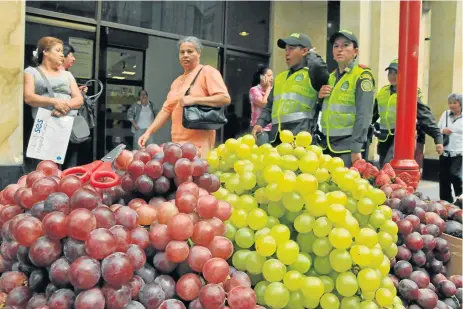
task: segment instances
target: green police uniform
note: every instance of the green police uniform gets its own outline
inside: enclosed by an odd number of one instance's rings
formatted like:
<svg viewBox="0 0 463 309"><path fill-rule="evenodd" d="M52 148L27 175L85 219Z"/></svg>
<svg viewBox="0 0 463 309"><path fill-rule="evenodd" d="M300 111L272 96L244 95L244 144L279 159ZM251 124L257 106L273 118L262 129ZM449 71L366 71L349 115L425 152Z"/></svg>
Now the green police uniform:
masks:
<svg viewBox="0 0 463 309"><path fill-rule="evenodd" d="M272 129L268 134L264 133L258 137L257 143L260 144L270 141L274 146L280 144L279 133L283 130L289 130L295 135L303 130L313 134L315 128L317 113L317 99L320 88L327 83L329 75L326 64L320 56L314 52L309 52L300 63L277 75L274 81L274 86L269 95L265 106L256 124L263 127L272 122ZM312 45L308 36L298 33L293 33L287 38L283 39L279 39L277 43L280 48L286 48L286 45L305 47L311 49Z"/></svg>
<svg viewBox="0 0 463 309"><path fill-rule="evenodd" d="M280 133L282 124L300 121L304 119L314 120L315 110L318 94L313 87L312 87L307 68L303 68L288 77L289 70L283 72L277 75L275 79L275 85L273 91L272 125L277 127Z"/></svg>
<svg viewBox="0 0 463 309"><path fill-rule="evenodd" d="M370 69L365 66L357 64L353 61L341 72L337 69L331 73L328 84L333 87L330 95L323 99L321 126L324 139L321 146L325 149L325 153L342 158L347 167L352 166L351 153L361 153L367 141L368 131L371 122L370 118L373 112L375 83ZM354 43L354 47L358 47L358 42L355 36L350 32L345 30L341 30L331 36L330 41L332 44L338 36L343 36Z"/></svg>
<svg viewBox="0 0 463 309"><path fill-rule="evenodd" d="M379 155L379 162L381 167L392 160L394 147L394 136L396 125L397 91L396 86L390 85L386 85L377 93L373 116L374 123L379 119L379 134L377 134L378 142L377 150ZM417 124L423 132L433 137L436 144L442 144L442 135L428 106L422 103L423 99L422 93L420 88L417 88ZM392 61L386 69L386 71L391 69L397 71L398 69L398 59Z"/></svg>

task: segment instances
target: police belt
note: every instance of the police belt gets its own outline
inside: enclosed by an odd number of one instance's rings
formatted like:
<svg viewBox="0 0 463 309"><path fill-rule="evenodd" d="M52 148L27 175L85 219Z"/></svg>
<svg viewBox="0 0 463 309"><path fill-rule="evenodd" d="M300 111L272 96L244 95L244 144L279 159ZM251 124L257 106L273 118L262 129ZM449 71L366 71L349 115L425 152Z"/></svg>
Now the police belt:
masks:
<svg viewBox="0 0 463 309"><path fill-rule="evenodd" d="M312 119L313 117L313 112L297 112L289 114L283 115L282 115L279 117L272 118L272 124L274 124L290 122L296 121L304 119Z"/></svg>

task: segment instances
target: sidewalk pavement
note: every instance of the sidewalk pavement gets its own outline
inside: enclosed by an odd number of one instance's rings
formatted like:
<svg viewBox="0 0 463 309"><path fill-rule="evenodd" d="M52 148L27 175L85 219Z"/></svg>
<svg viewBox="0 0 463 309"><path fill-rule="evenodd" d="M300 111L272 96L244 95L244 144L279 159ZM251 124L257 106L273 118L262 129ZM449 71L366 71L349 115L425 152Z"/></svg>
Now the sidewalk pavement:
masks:
<svg viewBox="0 0 463 309"><path fill-rule="evenodd" d="M421 180L418 185L417 191L422 192L424 196L429 196L430 200L436 201L440 200L439 195L439 183L437 182L431 181Z"/></svg>

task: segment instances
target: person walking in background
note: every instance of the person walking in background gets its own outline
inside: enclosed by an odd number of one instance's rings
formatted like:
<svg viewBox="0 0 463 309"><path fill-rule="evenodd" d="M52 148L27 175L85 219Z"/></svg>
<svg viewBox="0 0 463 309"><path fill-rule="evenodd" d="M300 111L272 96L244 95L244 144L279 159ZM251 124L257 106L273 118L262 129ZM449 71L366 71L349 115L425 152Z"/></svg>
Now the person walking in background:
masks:
<svg viewBox="0 0 463 309"><path fill-rule="evenodd" d="M332 51L335 60L338 64L338 68L330 74L328 84L322 87L319 93L319 97L322 101L322 115L321 119L322 135L321 142L326 154L343 159L345 167L351 167L355 161L362 159L362 152L368 137L368 130L370 126L373 112L375 83L371 70L367 66L356 64L359 53L359 44L355 35L347 30L341 30L330 36L330 41L333 45Z"/></svg>
<svg viewBox="0 0 463 309"><path fill-rule="evenodd" d="M456 200L452 195L452 191L451 187L453 186L454 196L458 198L462 195L462 165L463 143L462 101L462 94L451 93L448 97L448 104L449 110L445 111L440 118L438 126L444 137L443 146L444 144L444 150L439 159L440 166L439 171L439 183L440 199L452 203Z"/></svg>
<svg viewBox="0 0 463 309"><path fill-rule="evenodd" d="M266 66L259 66L256 72L254 73L252 83L252 87L249 92L249 96L251 107L251 119L250 124L251 128L256 125L257 121L261 114L263 109L268 102L268 98L273 87L273 73L271 69ZM270 122L264 129L265 132L261 134L267 134L266 132L271 131L272 125Z"/></svg>
<svg viewBox="0 0 463 309"><path fill-rule="evenodd" d="M178 43L178 51L179 61L184 71L172 84L166 100L161 110L157 115L155 119L143 135L139 138L138 143L140 147L145 147L151 135L155 133L172 117L172 128L171 133L172 141L176 143L183 144L189 142L195 145L201 153L201 156L205 158L208 152L213 149L215 142L216 130L195 130L185 128L182 123L183 113L184 106L201 105L215 107L221 107L229 105L231 100L226 86L219 71L211 66L207 65L201 65L200 59L203 46L199 39L195 37L190 36L181 39ZM189 95L185 95L189 87L190 89Z"/></svg>
<svg viewBox="0 0 463 309"><path fill-rule="evenodd" d="M285 57L288 70L277 75L274 81L274 85L267 98L267 103L263 109L261 114L251 132L259 144L261 144L260 136L265 132L266 125L273 124L269 136L269 140L274 146L281 143L279 135L282 130L290 130L295 135L302 131L306 131L312 134L315 130L317 110L317 98L318 92L323 85L327 83L329 74L326 64L320 56L315 52L310 39L307 35L300 33L293 33L289 37L277 40L277 44L279 48L285 49Z"/></svg>
<svg viewBox="0 0 463 309"><path fill-rule="evenodd" d="M396 123L397 87L398 59L394 59L385 70L388 71L388 78L389 84L381 88L376 97L372 121L375 124L379 118L379 123L380 129L377 135L378 141L377 149L379 156L379 162L381 168L392 160L394 147L394 135ZM422 96L421 89L417 88L417 126L419 129L419 133L417 137L417 143L424 144L423 132L433 137L436 147L436 151L439 155L443 153L442 135L436 123L429 107L422 102ZM415 157L420 157L420 152L415 153ZM423 147L420 146L422 156Z"/></svg>
<svg viewBox="0 0 463 309"><path fill-rule="evenodd" d="M131 105L127 112L127 119L132 123L131 131L134 135L133 144L133 150L138 149L138 139L145 133L147 128L151 125L156 116L155 108L152 102L148 98L148 92L145 90L140 90L138 94L139 96L139 101ZM151 136L147 143L153 143L153 139Z"/></svg>

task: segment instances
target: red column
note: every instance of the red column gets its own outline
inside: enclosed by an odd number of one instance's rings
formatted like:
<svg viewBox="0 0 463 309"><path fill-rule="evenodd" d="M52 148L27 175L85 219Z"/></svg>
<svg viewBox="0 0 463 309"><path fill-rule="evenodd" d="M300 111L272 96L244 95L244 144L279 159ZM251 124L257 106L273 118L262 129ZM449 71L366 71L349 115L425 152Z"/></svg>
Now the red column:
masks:
<svg viewBox="0 0 463 309"><path fill-rule="evenodd" d="M403 180L407 177L410 181L409 184L416 188L420 178L419 166L414 159L414 154L416 142L417 89L419 42L420 35L421 1L414 1L402 0L400 3L399 46L398 61L399 59L398 75L396 127L395 134L394 157L391 164L398 176L404 173L408 173L410 177L403 175Z"/></svg>

